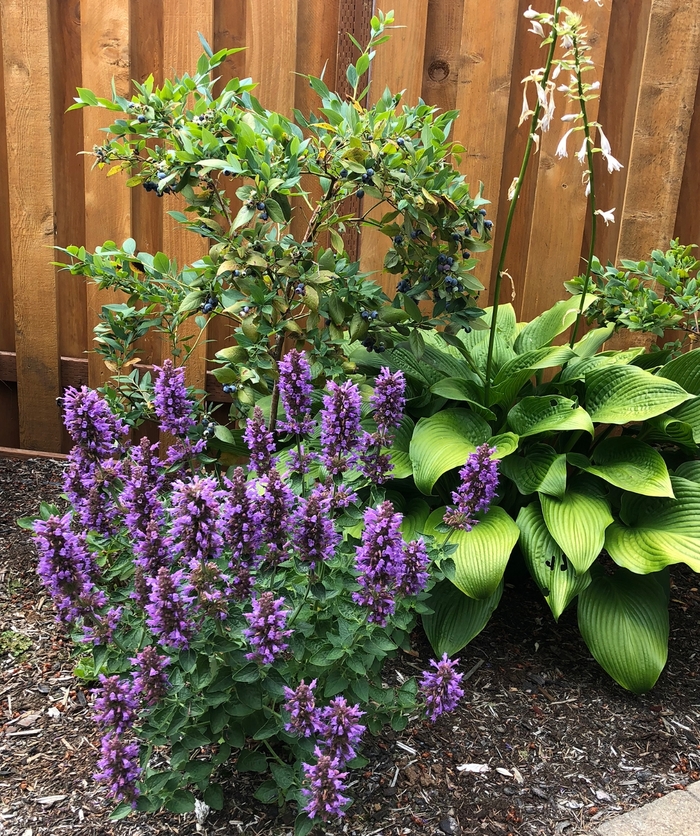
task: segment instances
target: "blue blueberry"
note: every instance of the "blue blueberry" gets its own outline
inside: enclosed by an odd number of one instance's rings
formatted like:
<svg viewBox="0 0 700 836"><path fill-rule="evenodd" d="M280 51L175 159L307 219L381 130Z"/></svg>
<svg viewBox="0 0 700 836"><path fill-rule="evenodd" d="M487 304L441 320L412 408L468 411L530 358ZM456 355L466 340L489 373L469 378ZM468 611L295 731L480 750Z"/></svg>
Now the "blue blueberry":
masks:
<svg viewBox="0 0 700 836"><path fill-rule="evenodd" d="M393 238L394 244L398 245L402 244L403 240L403 236L401 235L397 235Z"/></svg>
<svg viewBox="0 0 700 836"><path fill-rule="evenodd" d="M264 202L261 201L256 204L256 208L263 213L266 207Z"/></svg>
<svg viewBox="0 0 700 836"><path fill-rule="evenodd" d="M357 190L356 195L358 199L362 199L363 198L365 193L363 189L361 189L361 188Z"/></svg>
<svg viewBox="0 0 700 836"><path fill-rule="evenodd" d="M484 223L484 227L489 230L491 230L493 226L493 222L490 220L485 220Z"/></svg>
<svg viewBox="0 0 700 836"><path fill-rule="evenodd" d="M344 168L340 171L340 177L343 178L343 179L348 177L348 170Z"/></svg>
<svg viewBox="0 0 700 836"><path fill-rule="evenodd" d="M269 217L268 213L266 212L261 212L260 217L261 220L263 221L267 221Z"/></svg>
<svg viewBox="0 0 700 836"><path fill-rule="evenodd" d="M374 169L370 167L371 168L368 168L366 173L369 178L373 177L375 173Z"/></svg>

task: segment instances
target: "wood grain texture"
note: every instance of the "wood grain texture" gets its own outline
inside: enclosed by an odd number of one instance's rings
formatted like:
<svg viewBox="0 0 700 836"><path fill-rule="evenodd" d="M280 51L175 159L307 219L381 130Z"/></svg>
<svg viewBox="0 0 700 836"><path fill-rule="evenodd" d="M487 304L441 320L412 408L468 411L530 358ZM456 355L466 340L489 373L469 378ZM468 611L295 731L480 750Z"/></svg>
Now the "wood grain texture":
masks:
<svg viewBox="0 0 700 836"><path fill-rule="evenodd" d="M690 128L683 177L675 219L674 238L678 237L681 244L700 243L700 214L697 210L697 197L700 193L700 79L696 89L693 117Z"/></svg>
<svg viewBox="0 0 700 836"><path fill-rule="evenodd" d="M498 191L501 180L512 73L516 27L518 22L518 0L503 0L498 4L484 4L478 0L464 0L463 15L459 28L461 33L456 104L461 115L455 126L455 137L466 149L460 169L470 183L472 196L478 194L479 182L484 182L484 197L492 201L489 214L497 229L505 217L499 214ZM475 274L486 287L482 295L485 304L488 299L493 254L492 250L480 254Z"/></svg>
<svg viewBox="0 0 700 836"><path fill-rule="evenodd" d="M517 308L521 321L530 320L567 295L562 283L581 273L581 242L589 209L581 174L586 169L579 162L574 153L580 146L584 134L577 133L569 137L569 156L561 159L556 158L555 152L561 138L571 124L559 121L563 114L577 112L575 104L566 100L564 93L557 93L557 111L550 130L543 135L539 155L532 161L538 165L536 189L525 276L519 295ZM598 80L604 85L604 63L611 9L609 3L603 6L579 1L572 8L583 16L591 50L589 54L597 70L596 77L590 72L584 75L584 81L588 83ZM590 122L597 119L599 99L595 98L587 102L587 115ZM594 133L593 139L597 146L599 141ZM603 225L602 219L598 217L598 227Z"/></svg>
<svg viewBox="0 0 700 836"><path fill-rule="evenodd" d="M247 72L259 85L255 92L256 96L266 108L291 116L295 101L296 79L294 73L296 69L299 0L277 0L273 3L247 0L246 15ZM299 32L303 40L308 39L308 33Z"/></svg>
<svg viewBox="0 0 700 836"><path fill-rule="evenodd" d="M374 103L383 93L388 86L394 94L404 91L402 101L410 106L415 105L421 94L423 78L424 53L427 25L428 0L400 0L392 4L395 12L395 24L399 27L390 31L390 40L379 47L371 71L372 86L369 99ZM382 273L383 260L389 245L388 239L373 228L364 228L360 237L360 258L362 270L375 273L375 280L381 284L385 292L392 298L395 294L397 276ZM364 198L362 210L367 211L369 198ZM371 217L381 217L385 209L383 208Z"/></svg>
<svg viewBox="0 0 700 836"><path fill-rule="evenodd" d="M427 23L423 61L422 97L431 104L437 106L443 111L454 109L457 101L460 70L462 28L465 4L469 0L428 0ZM480 15L479 30L483 27L484 22ZM469 19L469 28L473 29L473 19Z"/></svg>
<svg viewBox="0 0 700 836"><path fill-rule="evenodd" d="M7 0L0 5L1 20L8 186L14 301L15 346L17 354L17 396L19 412L19 441L21 447L59 451L62 437L61 423L56 398L59 393L59 358L55 272L50 263L51 249L55 244L51 125L51 98L47 81L50 77L51 61L48 3L27 4L21 0Z"/></svg>
<svg viewBox="0 0 700 836"><path fill-rule="evenodd" d="M700 65L700 0L688 0L681 4L667 0L653 0L627 180L617 258L643 258L654 247L665 247L673 234L675 214L678 204Z"/></svg>
<svg viewBox="0 0 700 836"><path fill-rule="evenodd" d="M129 0L112 0L108 5L98 0L81 0L81 47L82 85L92 90L99 96L110 97L112 78L120 95L128 95L130 87L129 12ZM85 247L91 251L109 239L121 244L131 234L130 213L130 192L124 185L126 177L122 173L107 179L105 170L92 169L94 158L87 154L83 159L85 168ZM97 323L102 305L120 301L124 297L108 290L100 291L92 284L88 284L87 291L88 350L92 344L92 330ZM83 112L84 148L89 149L102 142L101 129L110 123L109 114L101 108L85 108ZM89 356L89 378L91 386L100 386L110 375L99 355L91 352Z"/></svg>

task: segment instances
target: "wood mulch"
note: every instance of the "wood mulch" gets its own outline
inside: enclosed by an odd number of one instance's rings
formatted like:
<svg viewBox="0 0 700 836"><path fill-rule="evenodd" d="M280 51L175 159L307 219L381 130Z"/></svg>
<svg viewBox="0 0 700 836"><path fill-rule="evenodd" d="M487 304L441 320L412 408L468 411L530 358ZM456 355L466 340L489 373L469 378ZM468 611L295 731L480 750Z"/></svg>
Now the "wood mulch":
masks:
<svg viewBox="0 0 700 836"><path fill-rule="evenodd" d="M654 691L640 698L622 690L594 663L576 628L575 612L567 612L557 626L531 582L513 577L489 626L461 655L461 668L467 676L465 700L456 712L431 725L419 719L401 734L389 732L367 741L364 753L371 760L363 772L354 773L350 793L356 800L343 821L325 832L354 836L426 834L493 834L497 836L572 836L591 832L596 824L700 778L700 680L697 655L700 602L696 576L681 566L673 570L670 659ZM281 814L252 800L255 783L231 769L222 769L227 806L198 827L193 814L136 815L116 824L108 821L110 806L92 779L99 740L90 716L91 693L71 674L76 661L35 576L35 554L27 534L14 524L17 517L36 513L40 499L55 501L60 491L61 465L49 460L0 460L0 835L45 836L68 833L78 836L165 836L169 834L289 834L293 813ZM387 671L387 680L423 670L431 652L418 630L415 636L416 657L402 655Z"/></svg>

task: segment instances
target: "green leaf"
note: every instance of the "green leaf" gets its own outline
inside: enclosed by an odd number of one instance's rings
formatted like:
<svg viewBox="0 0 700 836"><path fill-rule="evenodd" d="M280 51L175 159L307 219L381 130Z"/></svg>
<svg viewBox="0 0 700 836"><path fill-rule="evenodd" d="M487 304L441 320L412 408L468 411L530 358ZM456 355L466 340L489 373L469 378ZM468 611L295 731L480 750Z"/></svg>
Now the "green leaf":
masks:
<svg viewBox="0 0 700 836"><path fill-rule="evenodd" d="M236 764L237 772L252 772L263 773L267 771L267 758L261 752L249 750L242 750L239 755Z"/></svg>
<svg viewBox="0 0 700 836"><path fill-rule="evenodd" d="M590 357L578 358L568 363L559 376L559 382L567 382L575 380L584 380L587 374L598 368L605 366L630 364L643 353L644 348L632 348L622 351L618 351L601 354Z"/></svg>
<svg viewBox="0 0 700 836"><path fill-rule="evenodd" d="M483 390L473 381L457 378L446 378L433 385L430 389L431 393L452 400L469 403L471 409L486 420L493 421L497 420L495 414L480 403Z"/></svg>
<svg viewBox="0 0 700 836"><path fill-rule="evenodd" d="M692 397L675 382L661 378L635 366L623 365L615 365L596 369L585 376L586 396L586 405L592 421L603 423L624 424L633 421L643 421L666 412Z"/></svg>
<svg viewBox="0 0 700 836"><path fill-rule="evenodd" d="M223 789L221 785L210 783L204 792L204 801L212 810L219 810L223 809L224 801Z"/></svg>
<svg viewBox="0 0 700 836"><path fill-rule="evenodd" d="M606 439L597 446L592 454L593 464L583 466L576 461L570 460L586 472L596 476L624 490L648 496L673 497L673 491L667 467L661 455L651 447L643 442L628 436L620 436Z"/></svg>
<svg viewBox="0 0 700 836"><path fill-rule="evenodd" d="M590 572L578 574L570 561L565 559L563 553L548 531L539 503L535 502L521 509L516 522L521 532L519 545L531 575L538 585L554 616L556 621L571 602L591 581Z"/></svg>
<svg viewBox="0 0 700 836"><path fill-rule="evenodd" d="M165 804L165 808L170 811L175 813L182 814L190 812L194 809L195 798L192 792L184 789L180 789L175 791L171 799Z"/></svg>
<svg viewBox="0 0 700 836"><path fill-rule="evenodd" d="M508 412L508 422L510 426L519 436L524 437L545 432L569 430L583 430L593 435L594 431L591 419L587 412L574 401L561 396L529 396L524 398Z"/></svg>
<svg viewBox="0 0 700 836"><path fill-rule="evenodd" d="M295 818L294 831L294 836L308 836L315 827L316 822L308 817L305 813L301 813Z"/></svg>
<svg viewBox="0 0 700 836"><path fill-rule="evenodd" d="M578 342L574 344L574 351L580 357L590 357L596 354L606 341L613 335L615 327L614 323L609 323L604 326L590 331L581 338Z"/></svg>
<svg viewBox="0 0 700 836"><path fill-rule="evenodd" d="M456 551L451 555L455 569L452 581L464 594L476 599L485 599L492 596L501 581L511 553L519 537L519 529L509 515L501 507L493 506L470 531L455 530L450 533L449 543L457 546ZM435 536L438 542L444 542L448 535L439 531L446 508L442 507L435 510L426 521L424 532Z"/></svg>
<svg viewBox="0 0 700 836"><path fill-rule="evenodd" d="M674 475L696 483L700 484L700 461L690 461L684 462L676 468Z"/></svg>
<svg viewBox="0 0 700 836"><path fill-rule="evenodd" d="M700 352L696 350L692 350L676 358L665 365L657 372L657 376L665 378L676 382L686 391L694 395L700 395Z"/></svg>
<svg viewBox="0 0 700 836"><path fill-rule="evenodd" d="M521 494L527 495L538 491L561 499L566 489L566 454L558 454L551 446L544 444L536 444L528 449L525 456L509 456L503 459L500 464L500 470L505 476L513 481Z"/></svg>
<svg viewBox="0 0 700 836"><path fill-rule="evenodd" d="M494 380L492 402L509 405L530 378L535 370L560 366L566 363L575 354L566 346L554 346L529 351L517 356L505 364L498 372Z"/></svg>
<svg viewBox="0 0 700 836"><path fill-rule="evenodd" d="M192 291L187 293L180 305L178 309L178 313L182 313L192 311L199 308L206 297L207 293L200 291Z"/></svg>
<svg viewBox="0 0 700 836"><path fill-rule="evenodd" d="M477 636L485 627L501 598L504 586L503 580L490 597L482 600L475 600L465 595L450 581L446 579L437 583L432 589L427 603L435 611L431 614L424 614L422 618L424 630L434 652L439 656L446 653L450 656L458 652Z"/></svg>
<svg viewBox="0 0 700 836"><path fill-rule="evenodd" d="M586 572L601 552L605 541L605 531L613 519L607 499L602 496L594 482L580 477L575 486L569 487L561 500L541 493L540 498L543 516L549 532L580 575Z"/></svg>
<svg viewBox="0 0 700 836"><path fill-rule="evenodd" d="M613 577L601 571L596 573L591 584L579 595L578 618L580 631L593 656L609 675L623 687L635 693L644 693L653 687L666 663L669 628L667 596L660 579L653 576L640 576L621 569Z"/></svg>
<svg viewBox="0 0 700 836"><path fill-rule="evenodd" d="M490 448L495 449L495 452L492 457L498 459L509 456L518 449L519 437L513 433L509 432L505 432L490 437L486 442Z"/></svg>
<svg viewBox="0 0 700 836"><path fill-rule="evenodd" d="M456 467L464 465L469 454L474 452L478 446L486 442L491 434L489 425L481 418L474 413L466 410L454 409L441 411L427 418L421 418L416 425L410 445L409 452L413 467L415 484L422 493L429 495L437 479L444 473Z"/></svg>
<svg viewBox="0 0 700 836"><path fill-rule="evenodd" d="M654 573L671 564L686 563L694 572L700 572L700 484L681 477L672 475L671 480L675 498L641 497L635 494L625 493L622 498L619 521L615 521L606 532L605 548L616 563L638 574Z"/></svg>
<svg viewBox="0 0 700 836"><path fill-rule="evenodd" d="M570 299L557 302L554 306L525 325L515 341L514 350L519 354L548 345L558 335L566 330L575 321L580 305L581 296L575 296ZM596 297L589 293L584 304L584 310L594 302Z"/></svg>
<svg viewBox="0 0 700 836"><path fill-rule="evenodd" d="M669 415L672 419L690 427L693 441L696 445L700 443L700 396L687 401L673 410Z"/></svg>

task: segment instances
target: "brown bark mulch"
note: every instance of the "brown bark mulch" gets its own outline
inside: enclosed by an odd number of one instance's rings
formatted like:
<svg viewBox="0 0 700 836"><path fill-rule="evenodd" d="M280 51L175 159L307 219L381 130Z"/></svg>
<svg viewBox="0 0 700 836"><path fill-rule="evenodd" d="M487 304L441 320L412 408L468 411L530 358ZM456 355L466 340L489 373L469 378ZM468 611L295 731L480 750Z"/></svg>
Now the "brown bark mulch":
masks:
<svg viewBox="0 0 700 836"><path fill-rule="evenodd" d="M700 610L697 576L680 566L672 572L670 660L655 689L640 698L621 689L594 663L577 630L575 612L568 612L555 624L544 601L529 580L511 578L494 618L480 636L460 654L467 695L458 710L432 725L417 719L402 733L388 732L365 743L369 766L352 775L354 803L343 821L325 832L361 836L407 836L411 834L493 834L497 836L573 836L591 832L596 824L700 778L700 680L697 656ZM48 460L0 460L0 835L41 836L69 833L78 836L166 836L170 834L291 834L293 813L280 813L253 800L254 782L223 768L226 806L198 826L193 814L135 815L119 823L108 822L110 806L92 779L100 739L91 720L91 694L72 673L76 660L35 575L35 554L26 532L16 527L15 518L36 513L40 500L56 500L60 492L61 464ZM387 681L423 670L431 650L417 630L414 657L404 654L387 668Z"/></svg>

